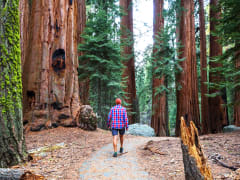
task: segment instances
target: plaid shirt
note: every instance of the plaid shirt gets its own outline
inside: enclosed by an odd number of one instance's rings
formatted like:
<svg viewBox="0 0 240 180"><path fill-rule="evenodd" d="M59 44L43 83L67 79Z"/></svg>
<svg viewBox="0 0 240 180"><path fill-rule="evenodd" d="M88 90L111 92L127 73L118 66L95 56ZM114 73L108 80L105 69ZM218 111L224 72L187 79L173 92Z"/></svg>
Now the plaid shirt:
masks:
<svg viewBox="0 0 240 180"><path fill-rule="evenodd" d="M112 107L110 112L109 112L107 124L109 128L112 121L112 123L111 128L114 129L121 129L125 127L128 128L128 121L126 109L120 105L114 105L116 106Z"/></svg>

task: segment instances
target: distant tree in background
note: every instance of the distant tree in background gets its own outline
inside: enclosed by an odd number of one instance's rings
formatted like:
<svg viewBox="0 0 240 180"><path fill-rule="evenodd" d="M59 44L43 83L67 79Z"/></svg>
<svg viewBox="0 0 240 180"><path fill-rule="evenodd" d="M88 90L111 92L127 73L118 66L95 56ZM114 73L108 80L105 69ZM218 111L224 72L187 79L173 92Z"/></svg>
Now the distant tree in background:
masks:
<svg viewBox="0 0 240 180"><path fill-rule="evenodd" d="M198 0L199 6L199 15L200 35L200 53L201 73L201 109L202 129L202 133L205 134L210 133L210 122L209 115L208 98L207 93L208 95L208 84L207 86L208 78L207 63L206 38L205 22L204 7L204 1L202 0Z"/></svg>
<svg viewBox="0 0 240 180"><path fill-rule="evenodd" d="M77 16L78 21L77 25L78 33L77 31L78 40L78 44L80 44L84 42L83 40L84 40L81 36L84 31L86 24L86 5L85 0L78 0L77 3L77 7L78 11ZM81 81L79 81L79 91L80 99L82 104L89 104L89 96L90 86L90 82L88 77L85 78L87 79L81 79ZM83 52L81 51L80 50L78 54L79 56L83 55Z"/></svg>
<svg viewBox="0 0 240 180"><path fill-rule="evenodd" d="M7 1L0 1L0 66L0 131L0 168L5 168L9 166L15 165L22 161L26 159L26 150L23 133L22 110L22 96L21 61L20 34L19 23L19 9L18 11L19 4L19 0L9 0Z"/></svg>
<svg viewBox="0 0 240 180"><path fill-rule="evenodd" d="M179 52L179 59L183 59L183 61L179 63L182 68L182 72L177 74L176 79L177 87L177 111L176 124L176 128L175 132L177 136L179 136L180 126L180 117L185 115L185 118L188 122L192 120L196 125L196 126L200 131L200 118L199 109L198 96L197 79L196 56L195 38L194 17L194 4L193 0L181 0L181 6L182 8L180 16L179 38L181 45Z"/></svg>
<svg viewBox="0 0 240 180"><path fill-rule="evenodd" d="M240 26L240 16L239 12L240 2L239 0L219 0L216 12L222 12L218 18L218 23L216 27L216 35L218 36L218 40L221 45L225 47L222 56L218 57L218 62L222 64L222 66L215 69L221 74L223 78L219 81L215 83L219 89L226 87L231 91L228 93L228 100L231 101L227 103L231 106L228 107L234 107L234 112L233 117L235 125L240 126L240 90L239 92L240 86L240 46L240 34L239 30ZM233 96L231 99L229 96Z"/></svg>
<svg viewBox="0 0 240 180"><path fill-rule="evenodd" d="M138 106L136 94L135 72L134 54L134 50L133 45L134 45L133 36L133 4L132 0L120 0L120 7L123 12L122 11L121 22L121 57L123 61L124 66L123 73L123 80L125 81L124 86L125 96L125 100L127 104L128 110L129 124L133 124L134 123L139 122L138 111L137 113Z"/></svg>
<svg viewBox="0 0 240 180"><path fill-rule="evenodd" d="M217 11L218 0L210 0L210 59L209 66L210 70L209 75L209 82L210 86L209 93L211 96L209 99L209 120L211 124L210 125L210 131L211 133L215 133L222 132L223 125L227 125L227 117L226 108L222 105L225 104L224 99L223 100L222 95L226 95L224 91L225 87L220 88L222 89L216 87L216 82L219 82L224 78L219 71L219 68L223 66L222 65L221 63L217 62L215 58L222 55L222 47L218 40L219 38L215 35L216 31L217 21L220 17L220 11Z"/></svg>
<svg viewBox="0 0 240 180"><path fill-rule="evenodd" d="M99 0L95 1L87 1L87 7L88 7L86 27L82 35L83 43L79 45L79 51L83 53L79 58L79 69L78 67L80 81L89 78L90 82L90 104L99 117L99 121L98 125L102 128L107 128L106 120L109 111L111 107L115 102L115 97L123 97L122 84L122 71L123 67L122 63L120 59L120 49L119 28L119 24L116 23L116 19L120 16L119 8L116 4L116 0L108 1L103 1Z"/></svg>

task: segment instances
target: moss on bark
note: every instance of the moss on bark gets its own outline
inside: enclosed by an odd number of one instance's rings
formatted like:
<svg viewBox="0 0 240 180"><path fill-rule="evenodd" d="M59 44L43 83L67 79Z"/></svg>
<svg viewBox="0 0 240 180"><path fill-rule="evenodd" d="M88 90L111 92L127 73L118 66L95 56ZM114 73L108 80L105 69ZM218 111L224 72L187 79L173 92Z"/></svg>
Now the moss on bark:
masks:
<svg viewBox="0 0 240 180"><path fill-rule="evenodd" d="M0 23L0 89L0 148L1 146L0 155L0 167L5 167L16 164L25 159L26 155L26 150L24 142L23 132L22 117L22 91L21 68L21 64L20 37L19 14L18 8L19 0L9 0L5 2L0 0Z"/></svg>

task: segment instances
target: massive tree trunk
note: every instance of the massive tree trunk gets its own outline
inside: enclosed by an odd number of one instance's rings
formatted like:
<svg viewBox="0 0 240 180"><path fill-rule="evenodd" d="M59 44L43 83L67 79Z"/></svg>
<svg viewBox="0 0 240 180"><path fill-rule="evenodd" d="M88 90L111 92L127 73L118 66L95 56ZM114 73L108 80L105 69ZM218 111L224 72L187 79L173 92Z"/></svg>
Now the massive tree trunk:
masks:
<svg viewBox="0 0 240 180"><path fill-rule="evenodd" d="M43 1L35 0L30 1L24 0L25 7L29 7L29 11L26 10L23 15L23 20L29 22L21 22L22 31L28 31L28 37L23 36L22 38L25 49L23 49L24 54L23 67L23 95L24 121L29 123L32 130L40 130L44 125L48 127L54 125L72 126L76 124L75 118L79 109L80 102L78 88L79 88L77 66L78 68L77 51L77 1L73 1L63 0L55 1L41 0Z"/></svg>
<svg viewBox="0 0 240 180"><path fill-rule="evenodd" d="M218 95L212 98L209 98L209 116L211 124L211 130L209 130L213 133L221 132L223 127L223 125L226 121L227 117L226 108L225 108L221 105L225 103L224 102L221 96L219 95ZM210 58L221 55L222 53L222 49L221 45L217 42L218 38L214 35L213 34L215 30L216 24L216 20L219 19L220 13L215 10L218 1L216 0L211 0L210 3L210 54ZM211 83L215 83L220 81L221 79L220 75L216 72L211 72L211 69L214 68L221 67L221 64L214 62L210 61L209 64L210 69L209 78L209 82ZM221 91L214 88L210 88L209 91L210 94L219 93L217 92Z"/></svg>
<svg viewBox="0 0 240 180"><path fill-rule="evenodd" d="M133 46L133 21L132 0L120 0L120 6L126 14L121 17L121 40L123 48L122 49L122 58L124 59L124 63L125 67L123 71L123 80L126 81L125 85L124 90L126 94L126 98L125 101L129 104L128 109L129 107L128 114L129 120L129 124L132 124L138 122L136 111L137 100L136 99L136 94L135 73L134 57Z"/></svg>
<svg viewBox="0 0 240 180"><path fill-rule="evenodd" d="M19 0L9 0L7 1L0 1L0 66L0 131L0 168L3 168L14 165L20 162L26 158L26 151L23 134L22 113L22 91L21 68L21 53L20 43L19 14L19 9L18 11L19 4Z"/></svg>
<svg viewBox="0 0 240 180"><path fill-rule="evenodd" d="M207 83L207 65L206 46L206 41L205 22L204 8L204 4L203 0L199 0L199 15L200 33L200 51L201 73L201 110L202 128L202 133L205 134L210 133L210 125L208 107L208 97L205 95L208 94L208 87L206 83Z"/></svg>
<svg viewBox="0 0 240 180"><path fill-rule="evenodd" d="M175 129L176 136L179 136L180 124L180 117L185 116L187 121L193 121L196 125L199 131L200 129L200 124L198 96L197 79L196 56L195 40L194 15L194 4L193 0L181 0L181 7L185 9L181 11L180 22L180 30L179 39L182 46L179 50L179 59L186 58L180 64L182 68L182 72L178 73L176 77L177 87L178 85L177 92L177 108L176 127L176 131Z"/></svg>
<svg viewBox="0 0 240 180"><path fill-rule="evenodd" d="M152 93L152 111L151 126L154 128L156 136L165 136L169 135L168 128L168 123L167 100L166 93L165 91L160 94L156 94L156 88L158 88L161 86L165 86L165 80L164 76L162 77L161 77L153 72ZM159 38L157 38L161 32L162 32L164 27L163 8L163 0L154 0L153 9L154 7L154 20L153 24L154 38L154 45L153 54L154 58L153 65L154 69L158 68L156 67L157 61L160 61L159 56L161 56L162 55L158 53L160 49L157 49L157 45L159 48Z"/></svg>
<svg viewBox="0 0 240 180"><path fill-rule="evenodd" d="M81 35L83 32L86 25L86 11L85 0L78 0L77 3L78 13L77 18L78 22L77 24L78 30L77 34L78 38L78 44L84 43L83 42L83 37L82 39ZM79 92L82 105L83 104L88 104L89 94L89 78L87 78L87 79L79 81ZM79 57L80 56L84 54L81 52L78 53Z"/></svg>

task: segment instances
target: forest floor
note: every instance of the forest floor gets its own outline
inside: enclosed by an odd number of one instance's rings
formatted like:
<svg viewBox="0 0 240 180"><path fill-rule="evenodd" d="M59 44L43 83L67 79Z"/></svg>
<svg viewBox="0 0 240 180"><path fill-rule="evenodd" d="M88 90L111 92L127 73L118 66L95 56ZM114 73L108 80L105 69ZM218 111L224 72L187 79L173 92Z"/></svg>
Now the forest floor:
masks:
<svg viewBox="0 0 240 180"><path fill-rule="evenodd" d="M38 132L30 132L25 135L27 150L35 153L32 160L23 164L13 167L32 171L36 174L42 175L51 180L69 179L74 180L87 178L87 176L80 175L85 171L83 169L88 165L91 170L87 173L91 173L93 167L100 167L99 162L111 162L109 169L114 171L114 166L121 166L125 160L131 158L136 160L130 160L138 167L145 178L147 172L148 178L141 179L151 179L155 180L164 179L184 179L184 170L181 150L179 138L169 137L153 137L149 138L126 135L125 146L126 155L123 155L114 159L112 156L112 139L111 132L99 129L91 132L82 130L78 128L69 128L59 127L54 129L45 130ZM222 162L229 166L234 166L240 169L240 131L231 133L205 135L200 137L200 143L202 144L203 150L213 173L214 179L233 179L238 176L240 180L240 170L234 171L213 162L217 158ZM108 178L101 176L92 179L111 179L111 175L108 173ZM149 141L148 149L144 148ZM124 167L128 173L129 168ZM97 163L93 163L95 158ZM124 164L130 164L128 162Z"/></svg>

